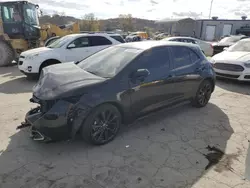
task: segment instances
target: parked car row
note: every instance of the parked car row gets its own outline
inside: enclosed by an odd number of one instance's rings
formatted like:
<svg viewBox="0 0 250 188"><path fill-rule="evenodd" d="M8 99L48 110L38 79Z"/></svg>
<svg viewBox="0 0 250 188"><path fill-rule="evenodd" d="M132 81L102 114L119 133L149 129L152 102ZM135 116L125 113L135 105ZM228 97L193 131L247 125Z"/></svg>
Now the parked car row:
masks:
<svg viewBox="0 0 250 188"><path fill-rule="evenodd" d="M29 101L40 105L26 113L25 121L17 128L31 127L31 135L34 140L44 141L70 139L74 138L78 133L89 143L98 145L107 143L114 139L122 125L159 108L175 105L189 100L195 107L204 107L208 103L215 86L215 74L211 65L198 45L180 42L166 41L150 41L127 43L122 44L107 35L93 34L76 34L60 38L45 48L39 48L22 53L19 62L19 69L26 74L35 73L40 75L39 79L33 90L33 96ZM74 61L81 60L76 63L58 63L63 62ZM56 61L57 65L48 64Z"/></svg>
<svg viewBox="0 0 250 188"><path fill-rule="evenodd" d="M214 52L213 47L210 43L194 38L190 37L168 37L161 40L171 41L182 42L196 44L200 47L203 53L207 56L212 56Z"/></svg>
<svg viewBox="0 0 250 188"><path fill-rule="evenodd" d="M229 47L242 39L249 38L248 36L242 35L230 35L232 36L227 36L223 38L219 41L215 43L212 43L212 44L214 51L213 55L215 55L223 51L225 49L223 48Z"/></svg>
<svg viewBox="0 0 250 188"><path fill-rule="evenodd" d="M211 60L211 62L215 71L217 76L220 77L228 78L243 81L250 81L250 39L242 39L229 47L224 49L224 51L213 56Z"/></svg>

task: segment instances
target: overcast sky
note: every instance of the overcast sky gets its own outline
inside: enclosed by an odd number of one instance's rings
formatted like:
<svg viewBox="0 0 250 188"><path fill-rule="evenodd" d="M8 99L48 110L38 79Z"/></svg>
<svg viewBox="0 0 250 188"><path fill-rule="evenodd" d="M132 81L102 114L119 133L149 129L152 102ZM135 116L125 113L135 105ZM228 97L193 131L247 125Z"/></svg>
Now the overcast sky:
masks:
<svg viewBox="0 0 250 188"><path fill-rule="evenodd" d="M46 13L52 14L54 11L61 12L65 12L66 15L68 15L80 18L87 13L94 13L96 17L103 19L110 18L118 17L119 14L126 14L130 13L134 17L150 19L155 20L167 18L193 17L200 18L208 18L211 0L30 0L31 2L38 3L42 9L44 9ZM228 19L239 18L243 15L247 15L250 19L250 0L214 0L212 12L212 16L217 16L220 18L224 18ZM7 1L5 0L0 0L1 1Z"/></svg>

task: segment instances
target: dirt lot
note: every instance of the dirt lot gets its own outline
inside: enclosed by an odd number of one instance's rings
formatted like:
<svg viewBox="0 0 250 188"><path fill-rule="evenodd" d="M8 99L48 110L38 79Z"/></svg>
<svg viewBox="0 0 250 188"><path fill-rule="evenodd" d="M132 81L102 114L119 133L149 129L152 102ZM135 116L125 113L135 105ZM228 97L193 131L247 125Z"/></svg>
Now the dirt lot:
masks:
<svg viewBox="0 0 250 188"><path fill-rule="evenodd" d="M114 188L178 188L202 188L250 188L250 183L245 178L245 169L249 170L246 164L250 135L250 84L243 84L221 80L217 81L217 86L210 103L206 108L196 109L188 105L169 110L165 109L122 129L120 134L112 143L99 147L88 146L79 139L65 142L46 144L34 142L29 138L28 130L17 131L16 127L23 120L25 113L33 106L28 101L31 96L31 89L34 83L28 80L20 74L16 67L0 68L0 107L1 111L0 126L0 188L15 188L19 187L26 188L81 188L99 188L103 187Z"/></svg>

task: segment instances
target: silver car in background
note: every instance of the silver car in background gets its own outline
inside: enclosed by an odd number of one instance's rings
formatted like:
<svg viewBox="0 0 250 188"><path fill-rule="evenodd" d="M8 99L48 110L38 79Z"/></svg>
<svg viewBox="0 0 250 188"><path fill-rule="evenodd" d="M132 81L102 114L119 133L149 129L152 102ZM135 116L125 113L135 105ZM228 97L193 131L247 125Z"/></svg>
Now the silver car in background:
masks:
<svg viewBox="0 0 250 188"><path fill-rule="evenodd" d="M213 54L213 48L211 43L197 39L198 38L186 37L168 37L161 40L171 41L180 42L181 42L197 44L201 49L206 56L210 56L210 58Z"/></svg>

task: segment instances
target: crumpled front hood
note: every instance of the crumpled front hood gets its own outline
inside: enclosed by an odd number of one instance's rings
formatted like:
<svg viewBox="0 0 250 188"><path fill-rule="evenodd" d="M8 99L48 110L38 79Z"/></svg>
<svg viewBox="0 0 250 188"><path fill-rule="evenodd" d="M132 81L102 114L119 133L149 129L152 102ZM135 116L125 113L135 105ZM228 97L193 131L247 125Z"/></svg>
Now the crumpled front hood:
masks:
<svg viewBox="0 0 250 188"><path fill-rule="evenodd" d="M250 53L248 52L235 52L223 51L223 52L218 54L212 57L216 61L239 61L243 62L248 61L250 60Z"/></svg>
<svg viewBox="0 0 250 188"><path fill-rule="evenodd" d="M85 71L73 63L62 63L64 64L60 64L54 65L44 68L42 72L39 80L35 86L33 88L33 94L38 98L42 100L48 100L55 99L59 96L66 92L73 91L78 88L82 88L82 87L101 82L107 80L104 78L102 78L94 75Z"/></svg>
<svg viewBox="0 0 250 188"><path fill-rule="evenodd" d="M48 51L52 51L53 49L45 47L39 47L41 48L37 48L29 50L26 51L21 53L21 55L26 57L27 56L31 56L36 54L43 53Z"/></svg>

